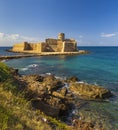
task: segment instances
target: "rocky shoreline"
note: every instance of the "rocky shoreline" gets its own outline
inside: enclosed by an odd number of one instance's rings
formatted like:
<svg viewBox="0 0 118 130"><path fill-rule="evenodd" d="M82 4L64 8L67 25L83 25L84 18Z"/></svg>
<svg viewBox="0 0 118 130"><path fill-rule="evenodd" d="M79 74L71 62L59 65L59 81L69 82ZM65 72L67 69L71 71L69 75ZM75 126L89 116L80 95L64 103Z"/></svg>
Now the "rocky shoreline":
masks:
<svg viewBox="0 0 118 130"><path fill-rule="evenodd" d="M112 93L107 89L100 87L101 86L92 85L85 83L79 82L78 78L76 77L71 77L65 80L56 78L54 75L44 75L46 76L38 75L19 75L17 70L14 71L14 76L19 87L19 89L24 91L25 89L25 95L26 99L31 101L31 103L32 107L36 110L38 109L45 113L47 115L58 119L65 122L69 125L73 126L73 129L77 130L81 129L82 130L94 130L96 127L94 123L92 122L86 122L83 120L81 120L81 116L76 118L77 117L73 114L73 110L76 109L76 99L79 98L78 105L77 107L84 107L88 101L92 100L97 101L105 101L103 100L112 96ZM101 125L100 129L98 126L97 128L98 130L102 130L103 129Z"/></svg>

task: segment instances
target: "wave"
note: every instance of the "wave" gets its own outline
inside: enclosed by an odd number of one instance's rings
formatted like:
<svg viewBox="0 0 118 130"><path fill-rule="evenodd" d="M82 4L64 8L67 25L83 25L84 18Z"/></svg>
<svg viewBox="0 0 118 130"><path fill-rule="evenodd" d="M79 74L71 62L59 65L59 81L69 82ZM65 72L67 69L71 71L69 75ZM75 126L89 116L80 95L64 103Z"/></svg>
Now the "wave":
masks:
<svg viewBox="0 0 118 130"><path fill-rule="evenodd" d="M27 68L20 68L21 71L27 71L29 69Z"/></svg>
<svg viewBox="0 0 118 130"><path fill-rule="evenodd" d="M32 64L27 66L29 67L27 68L38 67L38 64Z"/></svg>

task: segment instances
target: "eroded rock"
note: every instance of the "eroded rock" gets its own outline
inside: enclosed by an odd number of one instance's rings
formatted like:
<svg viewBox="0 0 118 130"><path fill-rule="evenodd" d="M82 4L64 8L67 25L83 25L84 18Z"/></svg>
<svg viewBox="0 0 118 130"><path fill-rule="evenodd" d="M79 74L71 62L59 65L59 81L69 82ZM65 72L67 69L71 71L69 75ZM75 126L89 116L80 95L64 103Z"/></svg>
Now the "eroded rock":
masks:
<svg viewBox="0 0 118 130"><path fill-rule="evenodd" d="M33 75L26 75L22 76L25 81L30 82L34 81L43 82L44 77L39 75L33 74L35 75L31 74Z"/></svg>
<svg viewBox="0 0 118 130"><path fill-rule="evenodd" d="M108 98L112 95L111 92L107 89L100 87L101 86L92 85L84 83L71 83L70 86L70 90L76 94L85 98L92 99L101 99Z"/></svg>
<svg viewBox="0 0 118 130"><path fill-rule="evenodd" d="M37 109L39 109L45 113L46 114L53 117L58 117L60 109L57 107L55 107L45 103L46 102L40 101L42 100L34 99L36 100L32 100L32 106Z"/></svg>
<svg viewBox="0 0 118 130"><path fill-rule="evenodd" d="M64 84L66 84L64 80L58 79L55 76L51 75L42 76L38 75L26 75L24 76L20 76L19 78L20 82L18 83L22 86L26 86L24 87L27 91L27 97L31 97L29 98L32 102L32 106L37 109L39 109L46 114L53 117L58 117L63 120L63 118L68 118L66 117L70 114L69 113L73 108L74 103L76 103L75 98L77 97L74 95L78 95L82 97L82 98L91 99L101 99L106 98L111 96L111 92L110 91L99 86L92 85L79 83L77 81L79 80L75 77L72 77L68 83L69 85L69 90L67 85L64 86ZM84 102L83 99L81 103L79 103L80 107L83 107L82 102ZM77 121L76 124L77 125L78 125ZM86 126L85 128L87 128ZM79 106L78 107L79 109Z"/></svg>
<svg viewBox="0 0 118 130"><path fill-rule="evenodd" d="M39 109L45 113L46 114L55 117L66 115L71 108L71 105L72 97L70 97L69 92L68 94L68 89L66 87L62 87L64 86L64 81L55 78L55 76L51 75L47 75L44 77L37 75L28 75L26 76L22 76L20 79L26 83L27 87L27 91L28 91L27 95L31 97L29 98L32 98L32 104L34 108ZM69 99L71 98L71 100Z"/></svg>
<svg viewBox="0 0 118 130"><path fill-rule="evenodd" d="M67 78L66 82L75 82L79 81L78 77L74 76L73 76L69 78Z"/></svg>
<svg viewBox="0 0 118 130"><path fill-rule="evenodd" d="M45 77L42 84L44 88L45 87L49 90L47 91L52 91L50 92L57 90L57 89L63 87L61 86L65 86L64 85L63 81L56 79L53 75L49 75Z"/></svg>

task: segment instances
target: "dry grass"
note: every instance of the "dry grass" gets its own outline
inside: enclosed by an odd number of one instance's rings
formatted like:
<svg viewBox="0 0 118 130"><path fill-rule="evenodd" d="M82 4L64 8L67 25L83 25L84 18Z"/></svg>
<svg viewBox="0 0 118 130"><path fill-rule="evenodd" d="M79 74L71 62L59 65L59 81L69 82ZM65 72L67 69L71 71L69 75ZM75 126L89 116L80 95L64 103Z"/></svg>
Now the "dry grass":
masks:
<svg viewBox="0 0 118 130"><path fill-rule="evenodd" d="M51 117L49 117L45 115L39 110L32 110L32 108L30 102L25 99L22 93L19 93L17 88L18 86L14 82L13 76L11 75L11 71L9 67L0 62L0 130L47 130L67 130L72 129L65 124ZM47 121L44 121L44 119L47 119Z"/></svg>

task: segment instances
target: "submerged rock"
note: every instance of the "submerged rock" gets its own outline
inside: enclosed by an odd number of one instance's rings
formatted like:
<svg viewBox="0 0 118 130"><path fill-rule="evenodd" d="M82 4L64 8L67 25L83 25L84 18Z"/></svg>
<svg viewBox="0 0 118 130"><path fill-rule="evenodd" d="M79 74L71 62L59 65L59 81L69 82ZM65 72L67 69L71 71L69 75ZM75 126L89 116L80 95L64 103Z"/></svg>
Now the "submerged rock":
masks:
<svg viewBox="0 0 118 130"><path fill-rule="evenodd" d="M92 85L84 83L72 83L71 82L70 87L69 89L76 94L84 98L91 99L101 99L108 98L112 95L110 91L107 89L100 87L101 86Z"/></svg>

